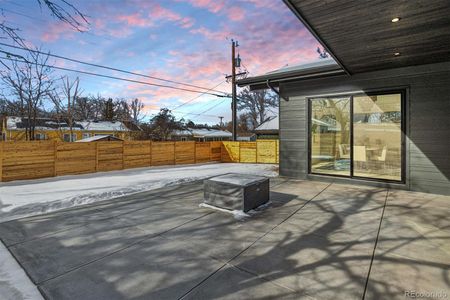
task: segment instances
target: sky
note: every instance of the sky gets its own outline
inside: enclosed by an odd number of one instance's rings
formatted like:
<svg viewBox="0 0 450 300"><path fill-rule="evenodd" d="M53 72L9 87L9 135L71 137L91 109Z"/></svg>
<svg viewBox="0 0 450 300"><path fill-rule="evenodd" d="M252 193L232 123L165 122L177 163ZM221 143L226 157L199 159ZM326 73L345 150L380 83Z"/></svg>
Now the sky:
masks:
<svg viewBox="0 0 450 300"><path fill-rule="evenodd" d="M225 76L231 73L231 38L239 42L238 51L242 60L242 70L246 69L250 76L260 75L284 66L315 61L319 59L316 50L319 44L287 7L279 0L71 0L70 2L88 17L89 24L84 25L85 32L78 32L69 25L55 19L45 7L40 8L37 0L0 0L0 6L3 10L3 20L20 29L20 33L29 45L38 47L47 52L88 62L205 87L230 93L231 85L225 81ZM67 72L55 71L55 76L69 75L72 80L79 76L83 95L100 94L106 97L131 99L138 98L144 102L146 115L150 117L162 107L170 108L177 117L200 123L218 124L218 116L223 116L225 121L231 120L230 99L146 85ZM57 66L121 77L152 83L168 84L160 81L82 65L58 59L50 59L51 63Z"/></svg>

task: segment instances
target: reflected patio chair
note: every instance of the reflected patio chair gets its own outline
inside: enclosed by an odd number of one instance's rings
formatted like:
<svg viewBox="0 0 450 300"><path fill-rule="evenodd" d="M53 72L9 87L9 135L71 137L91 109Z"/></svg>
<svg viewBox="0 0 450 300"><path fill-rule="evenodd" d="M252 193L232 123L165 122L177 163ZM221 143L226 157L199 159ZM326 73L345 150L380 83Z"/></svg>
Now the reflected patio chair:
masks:
<svg viewBox="0 0 450 300"><path fill-rule="evenodd" d="M365 168L368 166L366 165L367 159L366 150L366 146L354 146L353 149L353 159L356 163L359 169L360 168Z"/></svg>
<svg viewBox="0 0 450 300"><path fill-rule="evenodd" d="M350 154L348 150L349 145L343 144L339 144L339 155L341 159L350 159Z"/></svg>
<svg viewBox="0 0 450 300"><path fill-rule="evenodd" d="M386 164L387 150L387 146L384 146L381 152L381 155L376 157L377 162L382 165L379 167L382 167L385 172L386 170Z"/></svg>
<svg viewBox="0 0 450 300"><path fill-rule="evenodd" d="M384 146L381 153L381 156L377 156L377 160L382 162L386 162L387 151L387 147L385 146Z"/></svg>

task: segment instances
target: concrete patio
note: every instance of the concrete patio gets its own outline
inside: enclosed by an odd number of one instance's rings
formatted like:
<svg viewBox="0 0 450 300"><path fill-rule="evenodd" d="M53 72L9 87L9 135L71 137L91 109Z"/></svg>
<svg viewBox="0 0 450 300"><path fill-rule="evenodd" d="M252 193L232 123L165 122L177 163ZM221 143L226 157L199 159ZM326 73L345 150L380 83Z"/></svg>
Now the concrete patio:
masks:
<svg viewBox="0 0 450 300"><path fill-rule="evenodd" d="M450 214L450 197L363 186L271 178L271 206L244 220L235 220L232 215L199 207L203 196L202 183L198 182L161 189L49 214L12 221L0 224L0 238L47 299L319 299L408 299L408 292L425 293L444 293L450 298Z"/></svg>

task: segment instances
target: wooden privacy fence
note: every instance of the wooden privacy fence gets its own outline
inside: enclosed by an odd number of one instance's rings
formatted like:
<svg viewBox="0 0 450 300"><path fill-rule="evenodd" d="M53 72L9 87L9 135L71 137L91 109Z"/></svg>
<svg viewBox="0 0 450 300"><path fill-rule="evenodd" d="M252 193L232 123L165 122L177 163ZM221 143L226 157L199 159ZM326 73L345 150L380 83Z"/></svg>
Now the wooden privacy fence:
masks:
<svg viewBox="0 0 450 300"><path fill-rule="evenodd" d="M134 141L113 141L82 143L69 143L49 141L14 142L0 142L0 181L6 181L51 177L55 176L80 174L153 166L203 163L210 162L235 162L258 163L278 163L278 141L272 140L264 140L255 142L168 142Z"/></svg>

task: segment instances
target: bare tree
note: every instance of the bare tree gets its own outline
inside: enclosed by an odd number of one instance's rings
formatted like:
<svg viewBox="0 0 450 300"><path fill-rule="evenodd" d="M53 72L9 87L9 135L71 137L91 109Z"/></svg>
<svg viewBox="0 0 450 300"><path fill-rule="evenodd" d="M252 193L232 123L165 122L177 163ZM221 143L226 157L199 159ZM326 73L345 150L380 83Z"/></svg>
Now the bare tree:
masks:
<svg viewBox="0 0 450 300"><path fill-rule="evenodd" d="M239 94L238 99L238 109L241 111L245 111L251 121L253 129L266 121L270 118L269 113L270 108L278 107L278 97L267 90L250 91L248 88L242 90Z"/></svg>
<svg viewBox="0 0 450 300"><path fill-rule="evenodd" d="M91 118L95 120L103 119L103 115L106 109L106 99L99 94L96 95L91 95L89 96L89 100L91 107L91 114L89 118Z"/></svg>
<svg viewBox="0 0 450 300"><path fill-rule="evenodd" d="M70 137L69 141L73 143L73 126L74 122L77 118L77 102L82 92L79 88L80 81L78 77L72 81L66 76L61 78L63 83L61 92L55 92L50 94L50 97L55 107L55 116L59 124L62 124L63 119L69 127Z"/></svg>
<svg viewBox="0 0 450 300"><path fill-rule="evenodd" d="M143 119L146 116L143 114L144 104L137 98L133 99L130 104L130 109L131 117L133 121L135 124L139 124Z"/></svg>
<svg viewBox="0 0 450 300"><path fill-rule="evenodd" d="M44 7L48 8L52 16L53 16L59 20L68 24L73 28L78 31L82 32L86 30L85 26L90 25L85 14L80 11L73 5L66 0L36 0L41 8Z"/></svg>
<svg viewBox="0 0 450 300"><path fill-rule="evenodd" d="M88 97L76 97L75 102L75 104L73 108L73 114L75 119L80 120L85 120L94 119L95 117L94 118L95 113L93 108L93 104Z"/></svg>
<svg viewBox="0 0 450 300"><path fill-rule="evenodd" d="M128 103L125 99L121 98L119 98L112 102L112 110L113 108L112 116L111 120L129 121L131 117L130 116L130 107Z"/></svg>
<svg viewBox="0 0 450 300"><path fill-rule="evenodd" d="M67 101L67 121L69 126L70 136L70 142L73 142L73 130L74 114L75 110L76 100L79 96L81 93L79 89L79 83L80 81L78 77L73 81L70 81L68 77L66 76L63 80L63 89L65 97Z"/></svg>
<svg viewBox="0 0 450 300"><path fill-rule="evenodd" d="M6 70L0 70L1 80L9 91L11 96L17 99L17 103L19 115L26 119L25 125L26 131L26 140L34 140L37 115L45 100L49 99L50 95L54 92L54 81L52 78L52 68L47 64L49 57L48 55L43 55L37 52L29 52L23 60L12 60Z"/></svg>
<svg viewBox="0 0 450 300"><path fill-rule="evenodd" d="M75 30L82 32L87 30L89 25L86 15L79 10L73 5L66 0L35 0L41 9L44 8L48 9L51 15L57 19L71 26ZM20 29L9 24L6 18L5 11L0 5L0 9L3 18L0 22L0 39L4 39L9 40L23 47L28 48L25 43L23 37L21 37L19 33Z"/></svg>

